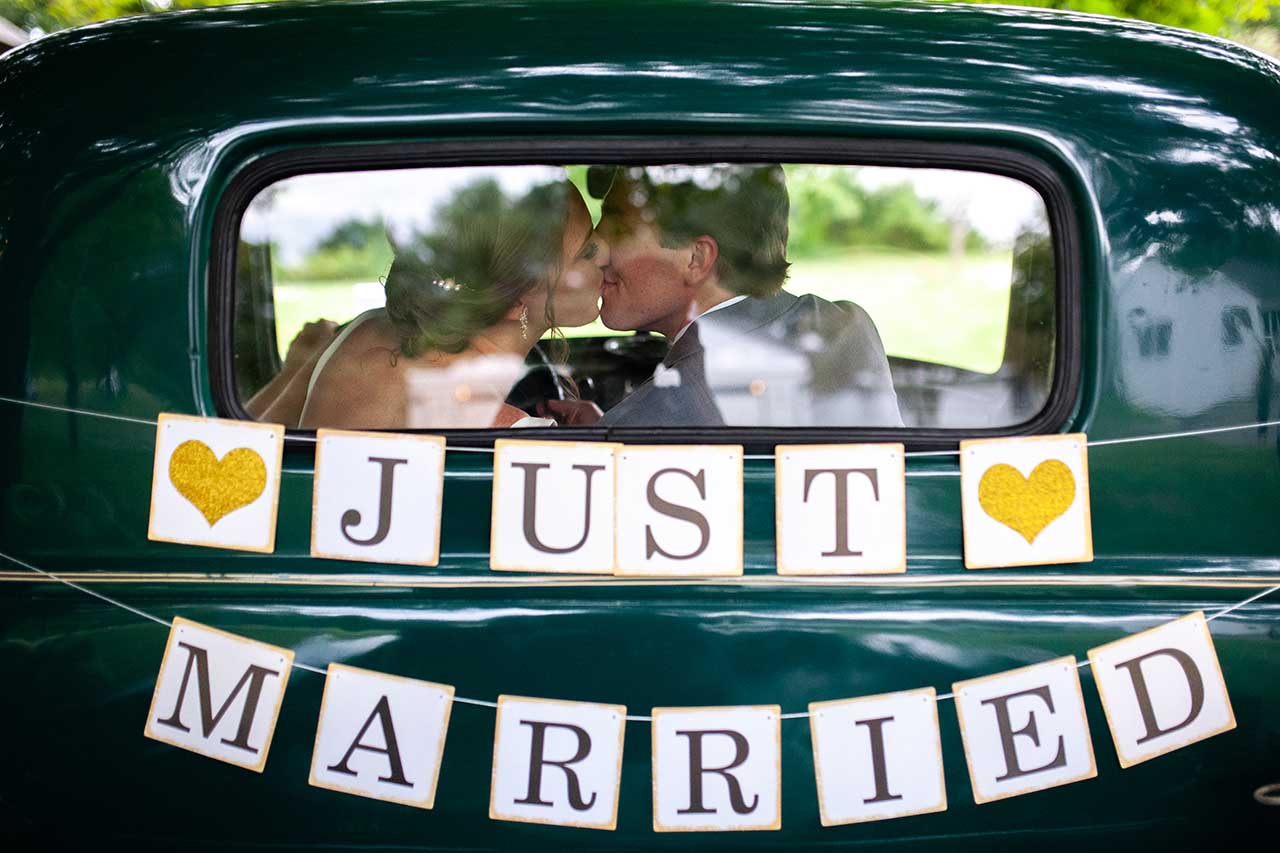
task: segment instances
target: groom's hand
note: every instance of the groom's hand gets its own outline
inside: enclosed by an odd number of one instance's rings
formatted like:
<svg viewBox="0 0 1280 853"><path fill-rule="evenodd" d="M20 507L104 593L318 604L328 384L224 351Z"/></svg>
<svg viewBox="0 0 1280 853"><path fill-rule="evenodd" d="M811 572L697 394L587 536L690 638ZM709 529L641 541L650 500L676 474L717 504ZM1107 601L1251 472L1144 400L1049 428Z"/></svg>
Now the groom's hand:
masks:
<svg viewBox="0 0 1280 853"><path fill-rule="evenodd" d="M584 400L558 400L552 399L538 404L539 415L555 417L560 424L566 426L593 426L601 419L603 412L595 403Z"/></svg>

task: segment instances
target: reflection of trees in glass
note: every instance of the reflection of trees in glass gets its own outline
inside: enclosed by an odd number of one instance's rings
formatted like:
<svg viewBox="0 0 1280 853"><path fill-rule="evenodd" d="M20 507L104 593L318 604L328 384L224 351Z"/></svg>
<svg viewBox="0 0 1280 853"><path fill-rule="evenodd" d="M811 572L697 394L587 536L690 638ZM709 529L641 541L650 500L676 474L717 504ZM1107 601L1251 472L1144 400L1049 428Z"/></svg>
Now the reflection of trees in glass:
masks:
<svg viewBox="0 0 1280 853"><path fill-rule="evenodd" d="M380 219L367 220L352 218L337 225L295 266L281 268L278 278L287 281L342 281L354 279L371 279L385 274L391 262L392 250L388 241L384 222Z"/></svg>
<svg viewBox="0 0 1280 853"><path fill-rule="evenodd" d="M832 166L791 166L786 169L791 208L790 219L789 258L816 257L868 247L927 252L960 252L986 249L984 241L959 214L947 214L936 201L921 198L909 184L904 183L875 188L861 185L856 168Z"/></svg>

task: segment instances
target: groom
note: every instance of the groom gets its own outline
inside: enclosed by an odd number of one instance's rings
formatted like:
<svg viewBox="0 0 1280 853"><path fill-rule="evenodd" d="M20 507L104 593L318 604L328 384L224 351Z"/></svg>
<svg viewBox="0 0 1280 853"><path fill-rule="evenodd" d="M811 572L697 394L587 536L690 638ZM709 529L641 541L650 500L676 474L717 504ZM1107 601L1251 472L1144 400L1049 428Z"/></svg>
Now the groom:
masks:
<svg viewBox="0 0 1280 853"><path fill-rule="evenodd" d="M901 421L884 351L872 320L859 306L785 293L789 199L780 165L729 165L699 167L592 167L588 185L593 195L604 198L599 231L611 246L611 261L605 272L600 317L610 329L654 331L670 340L671 348L651 378L602 416L591 404L552 400L548 405L569 425L640 426L796 425L801 426L901 426Z"/></svg>

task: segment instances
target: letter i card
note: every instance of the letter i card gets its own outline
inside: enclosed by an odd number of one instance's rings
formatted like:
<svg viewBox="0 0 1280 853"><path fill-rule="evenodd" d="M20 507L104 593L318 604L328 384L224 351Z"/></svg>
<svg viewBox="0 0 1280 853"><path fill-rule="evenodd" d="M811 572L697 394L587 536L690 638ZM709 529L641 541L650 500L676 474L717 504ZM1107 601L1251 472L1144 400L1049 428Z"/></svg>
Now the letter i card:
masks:
<svg viewBox="0 0 1280 853"><path fill-rule="evenodd" d="M579 442L499 440L495 443L490 554L490 568L498 571L612 574L615 564L614 539L615 463L620 444Z"/></svg>
<svg viewBox="0 0 1280 853"><path fill-rule="evenodd" d="M174 618L144 729L144 736L260 773L264 768L294 657L293 651L244 638L180 618Z"/></svg>
<svg viewBox="0 0 1280 853"><path fill-rule="evenodd" d="M436 566L439 556L445 450L445 438L431 435L407 435L322 429L318 431L313 494L311 553L313 557L422 566Z"/></svg>

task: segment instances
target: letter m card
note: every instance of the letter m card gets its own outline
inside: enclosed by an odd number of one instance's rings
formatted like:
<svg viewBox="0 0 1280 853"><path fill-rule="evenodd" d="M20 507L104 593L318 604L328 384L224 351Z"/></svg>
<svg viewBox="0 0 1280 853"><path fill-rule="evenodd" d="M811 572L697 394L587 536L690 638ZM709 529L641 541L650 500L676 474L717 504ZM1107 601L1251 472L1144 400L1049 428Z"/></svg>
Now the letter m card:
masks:
<svg viewBox="0 0 1280 853"><path fill-rule="evenodd" d="M174 618L144 730L144 736L260 773L264 768L294 656L292 651L247 639L179 618Z"/></svg>
<svg viewBox="0 0 1280 853"><path fill-rule="evenodd" d="M1126 768L1235 728L1235 718L1204 613L1196 613L1088 651L1089 657L1121 766Z"/></svg>
<svg viewBox="0 0 1280 853"><path fill-rule="evenodd" d="M490 561L492 570L511 571L612 574L615 563L614 541L615 459L620 445L611 443L503 440L495 442Z"/></svg>

